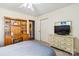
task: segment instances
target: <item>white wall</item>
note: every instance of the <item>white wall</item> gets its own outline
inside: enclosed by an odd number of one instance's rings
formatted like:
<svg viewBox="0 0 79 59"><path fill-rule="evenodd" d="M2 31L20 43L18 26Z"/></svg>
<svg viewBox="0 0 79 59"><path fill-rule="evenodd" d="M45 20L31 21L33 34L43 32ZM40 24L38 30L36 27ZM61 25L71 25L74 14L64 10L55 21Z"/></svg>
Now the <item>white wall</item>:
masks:
<svg viewBox="0 0 79 59"><path fill-rule="evenodd" d="M79 39L79 4L75 4L71 5L67 7L62 8L55 11L53 11L44 15L40 16L39 15L39 20L43 19L48 18L49 22L48 21L49 27L47 32L49 33L50 36L52 34L53 36L54 32L54 27L53 27L55 22L63 20L67 20L72 21L72 27L73 35L74 37L78 37ZM36 28L38 28L37 31L37 33L35 34L40 35L38 31L40 31L40 21L37 23L39 23ZM37 36L36 38L39 39L37 40L41 39ZM37 37L38 37L39 38L37 38Z"/></svg>
<svg viewBox="0 0 79 59"><path fill-rule="evenodd" d="M26 19L29 20L27 19L34 20L36 19L36 17L25 14L24 14L14 11L3 8L0 8L0 46L3 46L4 44L4 16L10 16L14 18L17 18Z"/></svg>
<svg viewBox="0 0 79 59"><path fill-rule="evenodd" d="M67 20L72 21L73 34L74 36L79 38L78 34L79 35L78 29L79 31L79 27L76 25L79 25L78 22L79 24L79 4L75 4L73 5L72 5L68 7L63 8L52 12L41 16L38 18L41 19L48 18L49 22L48 24L50 24L50 30L48 31L51 35L52 34L54 33L50 31L53 31L53 26L55 22L63 20ZM40 31L40 28L41 27L37 26L39 29Z"/></svg>

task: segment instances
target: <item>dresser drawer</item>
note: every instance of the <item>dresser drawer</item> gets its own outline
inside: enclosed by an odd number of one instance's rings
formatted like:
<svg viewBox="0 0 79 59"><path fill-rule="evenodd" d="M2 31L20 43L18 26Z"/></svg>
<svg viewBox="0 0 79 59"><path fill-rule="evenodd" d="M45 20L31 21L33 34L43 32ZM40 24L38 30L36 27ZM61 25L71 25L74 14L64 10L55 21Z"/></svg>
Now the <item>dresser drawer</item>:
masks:
<svg viewBox="0 0 79 59"><path fill-rule="evenodd" d="M72 47L68 46L70 47L66 46L62 45L64 46L61 46L61 49L68 52L72 53L73 50Z"/></svg>
<svg viewBox="0 0 79 59"><path fill-rule="evenodd" d="M67 42L73 42L73 39L66 39Z"/></svg>
<svg viewBox="0 0 79 59"><path fill-rule="evenodd" d="M61 49L66 51L66 46L62 45L60 47Z"/></svg>
<svg viewBox="0 0 79 59"><path fill-rule="evenodd" d="M74 44L71 40L71 42L66 41L66 43L65 41L66 45L71 46Z"/></svg>

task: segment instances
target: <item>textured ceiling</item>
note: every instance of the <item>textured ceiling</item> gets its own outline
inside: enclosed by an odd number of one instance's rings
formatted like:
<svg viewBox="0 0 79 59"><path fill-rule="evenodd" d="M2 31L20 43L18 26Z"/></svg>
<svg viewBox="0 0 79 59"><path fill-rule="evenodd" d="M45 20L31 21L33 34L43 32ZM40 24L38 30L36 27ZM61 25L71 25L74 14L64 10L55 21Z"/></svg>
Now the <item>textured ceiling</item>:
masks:
<svg viewBox="0 0 79 59"><path fill-rule="evenodd" d="M0 3L0 7L5 8L19 12L21 12L25 14L28 14L33 16L37 16L42 15L49 12L54 11L57 9L65 7L71 5L71 3L45 3L33 4L34 11L33 11L30 9L26 7L27 8L21 7L20 9L20 5L22 5L22 3Z"/></svg>

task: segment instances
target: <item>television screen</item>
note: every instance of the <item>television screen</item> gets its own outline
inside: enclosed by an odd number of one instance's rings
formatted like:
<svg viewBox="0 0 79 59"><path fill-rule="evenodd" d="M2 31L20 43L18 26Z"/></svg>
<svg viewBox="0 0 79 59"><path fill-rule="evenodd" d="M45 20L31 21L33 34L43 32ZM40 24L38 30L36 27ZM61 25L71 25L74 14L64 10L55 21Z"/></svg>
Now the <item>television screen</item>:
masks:
<svg viewBox="0 0 79 59"><path fill-rule="evenodd" d="M69 35L70 33L70 26L68 25L63 25L59 26L54 26L54 32L59 35Z"/></svg>

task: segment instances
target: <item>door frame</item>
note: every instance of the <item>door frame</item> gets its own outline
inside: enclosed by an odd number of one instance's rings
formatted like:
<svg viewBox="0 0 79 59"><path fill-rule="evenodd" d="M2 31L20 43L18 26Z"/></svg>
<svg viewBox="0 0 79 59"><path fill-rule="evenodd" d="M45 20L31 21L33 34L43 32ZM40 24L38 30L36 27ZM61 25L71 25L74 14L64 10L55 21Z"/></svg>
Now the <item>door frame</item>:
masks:
<svg viewBox="0 0 79 59"><path fill-rule="evenodd" d="M33 40L35 40L35 21L34 20L30 20L28 21L33 23Z"/></svg>

